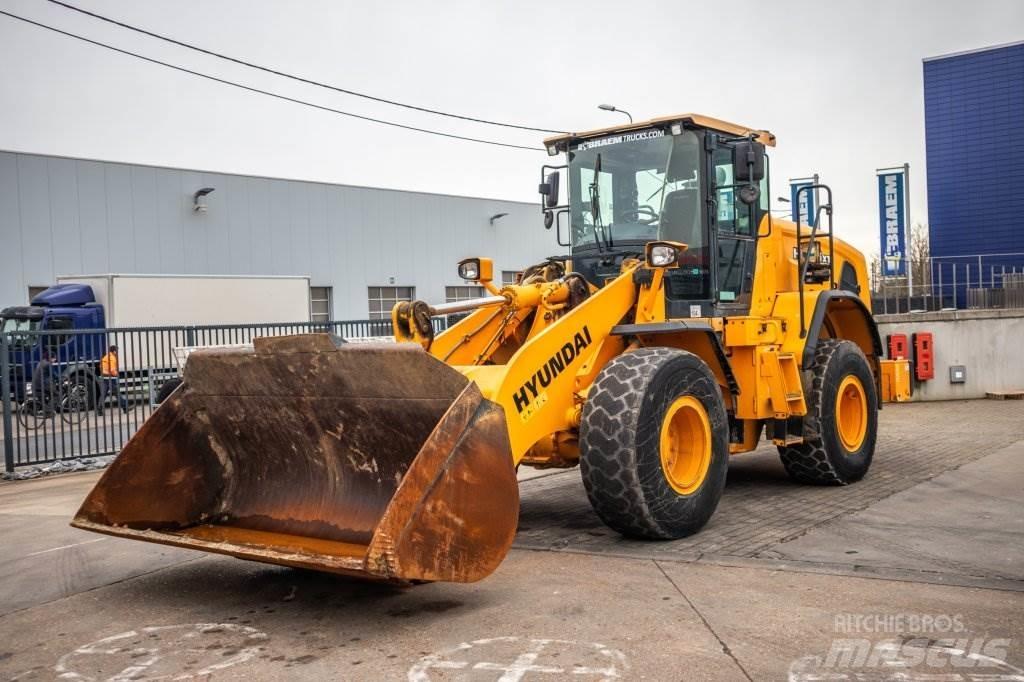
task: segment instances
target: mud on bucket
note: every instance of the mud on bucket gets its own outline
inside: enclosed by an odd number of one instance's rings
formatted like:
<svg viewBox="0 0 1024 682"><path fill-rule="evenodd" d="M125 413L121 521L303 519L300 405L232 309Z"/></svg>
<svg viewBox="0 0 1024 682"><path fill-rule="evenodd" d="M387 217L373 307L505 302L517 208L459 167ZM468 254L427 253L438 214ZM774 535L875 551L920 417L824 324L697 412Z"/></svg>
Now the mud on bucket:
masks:
<svg viewBox="0 0 1024 682"><path fill-rule="evenodd" d="M123 449L79 509L72 526L112 535L227 554L246 559L382 579L474 582L496 569L511 545L518 518L518 490L502 409L482 396L476 385L414 344L346 344L326 333L256 339L254 350L195 351L189 358L182 387L163 403Z"/></svg>

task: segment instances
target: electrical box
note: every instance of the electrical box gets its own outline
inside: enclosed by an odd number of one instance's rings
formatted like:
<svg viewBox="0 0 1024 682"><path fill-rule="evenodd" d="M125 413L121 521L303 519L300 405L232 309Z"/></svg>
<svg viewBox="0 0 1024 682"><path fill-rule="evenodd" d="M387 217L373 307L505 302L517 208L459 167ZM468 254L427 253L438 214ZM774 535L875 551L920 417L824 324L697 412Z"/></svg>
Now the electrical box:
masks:
<svg viewBox="0 0 1024 682"><path fill-rule="evenodd" d="M926 381L934 378L934 366L933 335L929 332L919 332L912 335L914 367L915 377L918 381Z"/></svg>
<svg viewBox="0 0 1024 682"><path fill-rule="evenodd" d="M949 367L949 379L951 384L961 384L966 383L966 366L962 365L954 365Z"/></svg>

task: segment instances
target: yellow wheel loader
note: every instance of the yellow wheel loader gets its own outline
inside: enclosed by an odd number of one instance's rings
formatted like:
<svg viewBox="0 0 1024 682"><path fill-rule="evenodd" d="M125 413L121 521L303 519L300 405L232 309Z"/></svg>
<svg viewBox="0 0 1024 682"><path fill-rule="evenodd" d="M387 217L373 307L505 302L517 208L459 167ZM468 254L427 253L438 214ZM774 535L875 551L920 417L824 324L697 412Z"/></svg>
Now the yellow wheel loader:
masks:
<svg viewBox="0 0 1024 682"><path fill-rule="evenodd" d="M770 216L767 157L774 135L707 117L685 114L545 140L550 155L566 154L566 164L542 168L543 222L571 252L525 270L516 284L496 286L490 258L461 261L459 275L486 288L486 297L444 305L403 301L392 310L395 344L348 344L326 334L259 338L252 349L196 351L186 365L183 384L158 408L106 471L73 520L77 528L273 563L395 581L478 581L498 567L513 541L518 515L517 467L580 467L589 501L603 522L628 537L673 540L696 532L709 521L723 492L729 456L755 449L763 437L775 443L787 472L800 483L844 485L866 474L875 450L882 352L867 293L868 279L863 255L833 235L831 191L823 185L803 190L821 193L820 210L807 225ZM467 314L443 333L433 333L432 316Z"/></svg>

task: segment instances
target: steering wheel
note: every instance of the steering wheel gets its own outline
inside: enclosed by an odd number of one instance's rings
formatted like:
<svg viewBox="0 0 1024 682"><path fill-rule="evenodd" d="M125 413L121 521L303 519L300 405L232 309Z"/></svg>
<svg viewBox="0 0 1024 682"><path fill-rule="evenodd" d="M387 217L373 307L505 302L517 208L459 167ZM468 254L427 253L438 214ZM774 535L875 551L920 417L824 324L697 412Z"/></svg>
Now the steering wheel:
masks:
<svg viewBox="0 0 1024 682"><path fill-rule="evenodd" d="M637 222L647 225L653 224L659 221L660 216L654 208L649 205L639 205L634 209L626 213L624 217L630 217L635 218Z"/></svg>

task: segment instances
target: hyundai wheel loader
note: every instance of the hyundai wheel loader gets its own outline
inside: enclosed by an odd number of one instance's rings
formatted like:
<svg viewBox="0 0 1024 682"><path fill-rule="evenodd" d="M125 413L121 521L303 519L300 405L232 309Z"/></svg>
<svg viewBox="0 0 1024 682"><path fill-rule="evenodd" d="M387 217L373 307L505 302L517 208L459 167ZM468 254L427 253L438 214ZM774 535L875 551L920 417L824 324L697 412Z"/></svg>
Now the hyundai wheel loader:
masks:
<svg viewBox="0 0 1024 682"><path fill-rule="evenodd" d="M579 467L592 508L607 525L630 538L675 539L695 533L711 519L724 489L729 457L755 449L764 438L775 444L788 475L804 484L851 484L866 474L875 451L882 352L867 293L868 278L863 254L833 236L831 191L823 185L800 190L820 193L818 214L802 224L771 217L766 148L776 144L773 134L690 113L547 139L546 150L566 163L541 169L542 218L570 253L529 267L515 284L495 285L490 258L462 260L459 275L484 287L488 296L455 303L401 302L391 311L396 344L348 344L326 334L257 338L253 348L198 351L189 358L182 384L153 414L102 476L72 522L78 528L260 561L393 581L474 581L489 575L501 562L513 541L518 516L517 467ZM442 333L435 333L430 318L459 312L467 315Z"/></svg>

